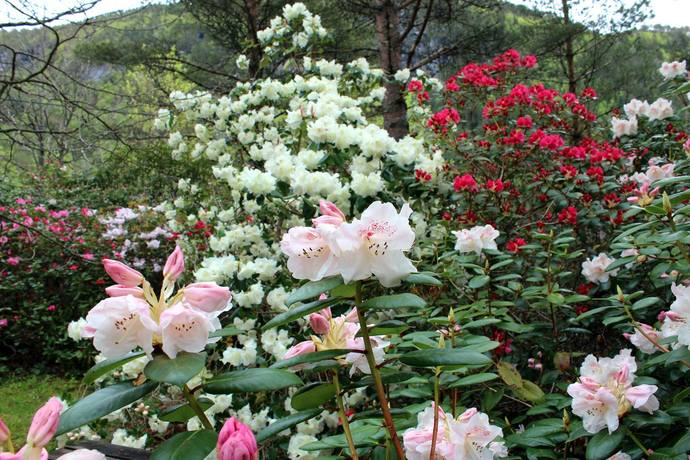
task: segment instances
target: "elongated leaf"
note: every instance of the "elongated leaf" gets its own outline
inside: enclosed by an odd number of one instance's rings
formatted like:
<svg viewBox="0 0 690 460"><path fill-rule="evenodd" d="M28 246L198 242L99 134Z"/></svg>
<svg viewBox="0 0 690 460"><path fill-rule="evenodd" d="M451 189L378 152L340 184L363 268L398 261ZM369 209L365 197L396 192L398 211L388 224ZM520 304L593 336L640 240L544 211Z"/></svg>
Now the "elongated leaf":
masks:
<svg viewBox="0 0 690 460"><path fill-rule="evenodd" d="M214 331L209 334L209 338L224 337L237 335L241 332L238 328L232 327L227 327Z"/></svg>
<svg viewBox="0 0 690 460"><path fill-rule="evenodd" d="M446 387L448 388L452 388L477 384L493 380L499 377L497 374L491 373L480 373L461 378Z"/></svg>
<svg viewBox="0 0 690 460"><path fill-rule="evenodd" d="M313 409L321 406L335 397L336 389L335 385L331 383L312 383L298 390L291 398L291 405L296 410L304 410Z"/></svg>
<svg viewBox="0 0 690 460"><path fill-rule="evenodd" d="M344 349L336 349L334 350L327 350L299 355L292 358L282 360L277 362L270 366L270 368L277 369L281 369L290 367L301 364L316 362L344 355L350 352L352 350Z"/></svg>
<svg viewBox="0 0 690 460"><path fill-rule="evenodd" d="M203 460L215 449L218 437L214 431L210 430L199 430L180 433L162 443L155 452L151 455L150 460Z"/></svg>
<svg viewBox="0 0 690 460"><path fill-rule="evenodd" d="M625 430L621 428L610 435L607 430L601 431L591 438L587 443L586 456L586 460L594 460L605 459L614 453L625 437Z"/></svg>
<svg viewBox="0 0 690 460"><path fill-rule="evenodd" d="M126 382L106 387L99 390L78 401L70 407L61 415L60 422L57 432L57 435L63 434L98 419L132 403L154 390L157 386L157 383L148 382L139 386L133 386L131 382Z"/></svg>
<svg viewBox="0 0 690 460"><path fill-rule="evenodd" d="M189 353L183 352L178 354L175 359L171 359L165 355L156 355L153 360L148 363L144 369L144 373L150 380L158 382L174 384L181 387L187 382L197 375L205 367L206 353Z"/></svg>
<svg viewBox="0 0 690 460"><path fill-rule="evenodd" d="M417 295L409 293L401 293L403 294L398 294L375 297L365 301L361 308L366 309L387 309L410 308L422 308L426 306L426 302Z"/></svg>
<svg viewBox="0 0 690 460"><path fill-rule="evenodd" d="M483 365L491 363L490 358L478 352L474 351L459 349L428 349L426 350L418 350L406 353L400 356L399 360L405 364L416 367L430 367L460 365Z"/></svg>
<svg viewBox="0 0 690 460"><path fill-rule="evenodd" d="M319 408L296 413L278 420L274 422L259 432L256 436L256 440L260 443L267 439L271 439L280 432L312 418L318 415L323 411Z"/></svg>
<svg viewBox="0 0 690 460"><path fill-rule="evenodd" d="M187 403L182 403L166 409L159 414L159 419L164 421L173 422L185 422L197 415ZM212 406L213 402L207 398L198 398L198 402L204 411Z"/></svg>
<svg viewBox="0 0 690 460"><path fill-rule="evenodd" d="M413 273L409 275L403 281L407 283L414 284L440 286L444 284L439 280L430 274L422 272L423 273Z"/></svg>
<svg viewBox="0 0 690 460"><path fill-rule="evenodd" d="M145 352L141 351L139 352L131 352L124 356L116 358L110 358L98 363L86 372L83 380L86 385L94 382L99 378L117 369L123 365L129 362L145 355Z"/></svg>
<svg viewBox="0 0 690 460"><path fill-rule="evenodd" d="M294 307L287 311L277 315L265 324L262 328L262 330L266 330L283 325L310 314L321 310L324 308L337 302L342 299L337 297L334 297L322 300L319 300Z"/></svg>
<svg viewBox="0 0 690 460"><path fill-rule="evenodd" d="M286 305L291 305L298 302L313 298L338 286L343 285L343 279L339 276L335 276L316 281L312 281L308 282L289 294L286 300Z"/></svg>
<svg viewBox="0 0 690 460"><path fill-rule="evenodd" d="M205 391L212 394L220 394L239 393L269 391L277 390L292 386L297 386L303 384L302 380L297 376L291 372L279 369L261 368L248 369L236 371L219 375L209 380L204 386Z"/></svg>
<svg viewBox="0 0 690 460"><path fill-rule="evenodd" d="M470 281L469 280L468 286L473 289L477 289L482 287L485 285L490 281L490 277L487 275L481 275L473 277Z"/></svg>

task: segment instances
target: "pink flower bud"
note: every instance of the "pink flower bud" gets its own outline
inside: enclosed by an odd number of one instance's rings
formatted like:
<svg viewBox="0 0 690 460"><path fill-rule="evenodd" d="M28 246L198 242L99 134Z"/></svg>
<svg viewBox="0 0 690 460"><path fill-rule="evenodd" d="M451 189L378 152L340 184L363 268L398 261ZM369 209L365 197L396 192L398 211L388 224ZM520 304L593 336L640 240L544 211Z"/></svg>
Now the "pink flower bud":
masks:
<svg viewBox="0 0 690 460"><path fill-rule="evenodd" d="M254 460L258 458L258 448L256 440L250 428L240 422L231 416L225 423L219 434L217 445L217 456L218 460Z"/></svg>
<svg viewBox="0 0 690 460"><path fill-rule="evenodd" d="M52 438L58 427L60 415L63 406L57 397L51 397L47 403L36 412L33 419L27 435L27 446L29 449L36 448L43 448Z"/></svg>
<svg viewBox="0 0 690 460"><path fill-rule="evenodd" d="M103 259L102 262L105 270L110 277L118 284L128 287L135 287L140 285L144 279L142 274L123 263L115 260L107 259Z"/></svg>
<svg viewBox="0 0 690 460"><path fill-rule="evenodd" d="M143 290L138 287L130 287L119 284L110 286L105 289L106 294L110 297L120 297L130 295L140 298L144 298Z"/></svg>
<svg viewBox="0 0 690 460"><path fill-rule="evenodd" d="M95 450L80 449L61 456L56 459L58 460L106 460L105 455Z"/></svg>
<svg viewBox="0 0 690 460"><path fill-rule="evenodd" d="M311 353L316 351L316 347L312 341L304 341L295 345L289 349L287 351L283 357L284 360L289 359L301 355Z"/></svg>
<svg viewBox="0 0 690 460"><path fill-rule="evenodd" d="M1 418L0 419L0 446L1 446L7 442L7 441L10 437L10 432L7 426Z"/></svg>
<svg viewBox="0 0 690 460"><path fill-rule="evenodd" d="M188 285L183 290L185 300L193 307L206 312L210 313L222 310L226 307L231 297L231 293L227 287L222 287L213 282L201 282Z"/></svg>
<svg viewBox="0 0 690 460"><path fill-rule="evenodd" d="M328 333L330 329L330 323L328 319L318 313L314 313L309 316L310 325L312 329L315 333L324 335Z"/></svg>
<svg viewBox="0 0 690 460"><path fill-rule="evenodd" d="M177 280L184 270L185 267L184 262L184 256L180 247L176 246L175 250L173 252L168 258L164 267L163 272L164 277L171 279L173 281Z"/></svg>
<svg viewBox="0 0 690 460"><path fill-rule="evenodd" d="M319 207L322 215L319 217L312 220L315 227L319 227L321 225L330 225L338 227L346 221L346 216L334 203L324 200L320 200Z"/></svg>

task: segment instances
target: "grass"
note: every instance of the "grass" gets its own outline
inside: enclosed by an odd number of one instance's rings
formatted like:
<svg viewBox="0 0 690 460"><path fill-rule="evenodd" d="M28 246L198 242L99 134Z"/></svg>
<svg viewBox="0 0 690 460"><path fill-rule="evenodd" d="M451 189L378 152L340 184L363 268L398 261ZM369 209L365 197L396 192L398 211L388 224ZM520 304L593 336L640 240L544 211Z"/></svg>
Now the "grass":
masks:
<svg viewBox="0 0 690 460"><path fill-rule="evenodd" d="M79 381L53 376L35 376L12 377L0 381L0 416L8 426L12 433L12 439L16 449L24 444L27 432L35 411L39 408L52 396L64 397L76 395L79 385Z"/></svg>

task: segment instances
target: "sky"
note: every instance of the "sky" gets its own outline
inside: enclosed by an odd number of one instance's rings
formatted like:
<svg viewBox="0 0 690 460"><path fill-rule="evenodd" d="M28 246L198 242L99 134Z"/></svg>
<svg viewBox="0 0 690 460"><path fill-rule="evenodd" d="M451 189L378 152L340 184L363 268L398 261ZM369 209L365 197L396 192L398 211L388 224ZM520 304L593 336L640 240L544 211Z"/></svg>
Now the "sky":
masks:
<svg viewBox="0 0 690 460"><path fill-rule="evenodd" d="M655 17L644 24L650 25L657 24L675 26L690 26L690 0L651 0L652 9L655 13ZM79 4L79 0L0 0L0 21L17 18L8 3L27 3L33 5L36 11L46 15L64 10L67 7ZM121 10L125 10L141 6L148 3L163 3L163 0L102 0L88 12L88 16L94 16L105 13ZM508 0L514 3L529 3L529 0ZM598 0L586 0L595 5ZM560 0L554 0L560 4ZM74 18L75 20L84 18Z"/></svg>

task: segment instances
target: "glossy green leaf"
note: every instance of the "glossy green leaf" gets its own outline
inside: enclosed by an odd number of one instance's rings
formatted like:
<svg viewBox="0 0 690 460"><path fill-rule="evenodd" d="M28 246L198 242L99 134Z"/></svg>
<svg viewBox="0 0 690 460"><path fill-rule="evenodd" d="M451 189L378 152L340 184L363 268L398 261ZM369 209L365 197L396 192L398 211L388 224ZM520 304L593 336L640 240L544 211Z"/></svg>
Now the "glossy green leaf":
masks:
<svg viewBox="0 0 690 460"><path fill-rule="evenodd" d="M206 357L206 353L190 353L182 352L177 355L175 359L171 359L166 355L160 354L155 356L153 360L148 363L144 369L144 374L152 381L164 383L168 383L182 387L190 380L202 371L205 365Z"/></svg>
<svg viewBox="0 0 690 460"><path fill-rule="evenodd" d="M302 380L297 376L291 372L279 369L263 368L255 368L251 369L240 370L218 375L207 381L204 387L205 391L212 394L247 393L250 392L272 391L303 384Z"/></svg>
<svg viewBox="0 0 690 460"><path fill-rule="evenodd" d="M171 422L185 422L197 415L187 403L182 403L168 408L162 411L159 415L160 420ZM206 398L198 398L198 402L204 411L211 407L214 403L212 401Z"/></svg>
<svg viewBox="0 0 690 460"><path fill-rule="evenodd" d="M280 369L287 368L301 364L316 362L344 355L352 351L348 349L336 349L334 350L327 350L299 355L291 358L278 361L269 367L273 369Z"/></svg>
<svg viewBox="0 0 690 460"><path fill-rule="evenodd" d="M155 389L158 383L148 382L138 386L133 386L131 382L125 382L100 389L78 401L61 414L60 423L57 431L57 435L66 433L109 414L138 400Z"/></svg>
<svg viewBox="0 0 690 460"><path fill-rule="evenodd" d="M218 436L213 430L199 430L179 433L162 443L151 456L149 460L204 460L216 447Z"/></svg>
<svg viewBox="0 0 690 460"><path fill-rule="evenodd" d="M266 440L270 440L279 433L296 425L317 416L322 412L321 408L299 412L275 421L270 424L256 435L256 440L260 443Z"/></svg>
<svg viewBox="0 0 690 460"><path fill-rule="evenodd" d="M481 275L473 277L469 282L468 285L471 289L477 289L482 287L486 285L490 281L490 277L487 275Z"/></svg>
<svg viewBox="0 0 690 460"><path fill-rule="evenodd" d="M329 291L343 284L343 279L339 276L335 276L316 281L309 281L294 291L289 294L286 300L286 305L291 305L298 302L314 298L325 292Z"/></svg>
<svg viewBox="0 0 690 460"><path fill-rule="evenodd" d="M463 386L473 385L486 382L491 381L500 377L496 374L492 373L480 373L461 378L446 387L449 388L453 388Z"/></svg>
<svg viewBox="0 0 690 460"><path fill-rule="evenodd" d="M291 404L294 409L300 411L317 408L334 398L336 391L335 385L331 383L312 383L298 390L291 398Z"/></svg>
<svg viewBox="0 0 690 460"><path fill-rule="evenodd" d="M486 365L492 362L490 358L478 352L469 350L459 349L429 349L425 350L418 350L405 353L398 358L403 363L415 367L430 367L443 366L466 365Z"/></svg>
<svg viewBox="0 0 690 460"><path fill-rule="evenodd" d="M442 282L430 274L422 272L420 273L413 273L407 276L403 281L410 284L430 285L437 286L442 286L443 284Z"/></svg>
<svg viewBox="0 0 690 460"><path fill-rule="evenodd" d="M209 334L209 338L221 337L234 336L240 334L241 332L238 328L232 327L227 327L212 332Z"/></svg>
<svg viewBox="0 0 690 460"><path fill-rule="evenodd" d="M408 293L404 293L400 294L396 294L377 297L372 298L364 302L361 309L387 309L410 308L422 308L426 306L426 302L420 297L414 294Z"/></svg>
<svg viewBox="0 0 690 460"><path fill-rule="evenodd" d="M335 297L315 301L308 303L299 305L292 308L285 312L279 314L274 317L263 326L261 330L266 330L286 324L315 312L322 310L324 308L337 302L342 299Z"/></svg>
<svg viewBox="0 0 690 460"><path fill-rule="evenodd" d="M145 352L141 351L139 352L131 352L124 356L115 358L109 358L96 364L85 373L83 381L86 385L94 382L99 378L119 368L123 365L129 362L145 355Z"/></svg>
<svg viewBox="0 0 690 460"><path fill-rule="evenodd" d="M608 430L601 431L592 437L587 443L586 456L586 460L598 460L607 458L614 453L625 437L625 430L621 428L609 435Z"/></svg>

